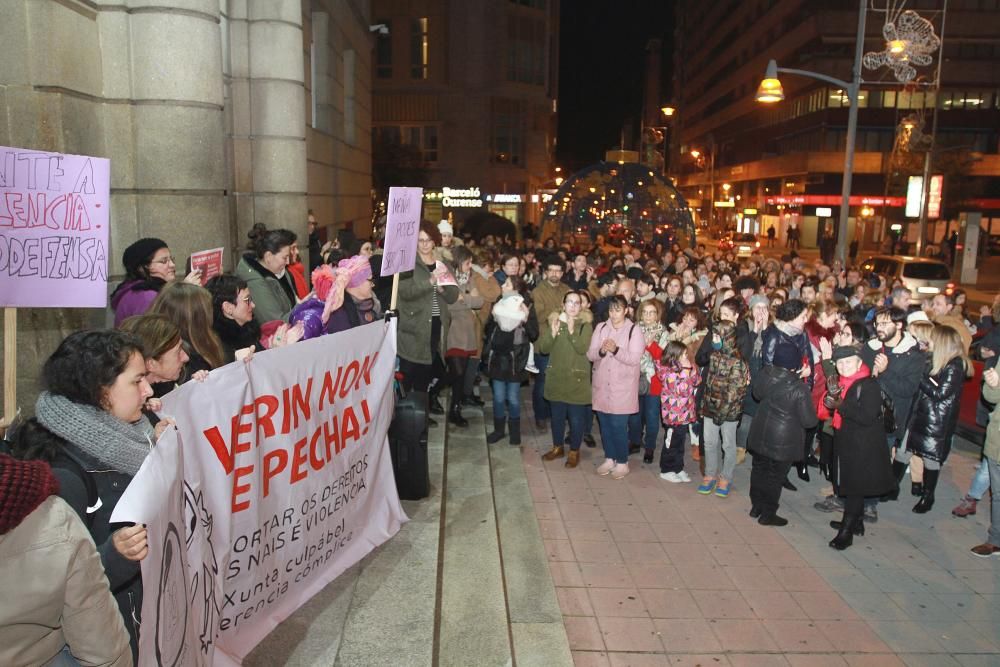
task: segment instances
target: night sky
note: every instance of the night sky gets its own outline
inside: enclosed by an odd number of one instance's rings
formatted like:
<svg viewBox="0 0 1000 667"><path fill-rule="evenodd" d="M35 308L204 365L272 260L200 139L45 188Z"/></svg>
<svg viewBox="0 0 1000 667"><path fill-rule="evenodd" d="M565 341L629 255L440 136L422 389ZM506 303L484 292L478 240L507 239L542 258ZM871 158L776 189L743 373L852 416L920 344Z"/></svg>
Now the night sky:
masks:
<svg viewBox="0 0 1000 667"><path fill-rule="evenodd" d="M622 128L630 120L636 136L642 104L646 41L654 36L662 39L662 101L667 102L670 94L674 5L673 0L561 0L558 136L556 163L568 173L603 159L605 150L618 147ZM626 135L626 148L632 148L630 141Z"/></svg>

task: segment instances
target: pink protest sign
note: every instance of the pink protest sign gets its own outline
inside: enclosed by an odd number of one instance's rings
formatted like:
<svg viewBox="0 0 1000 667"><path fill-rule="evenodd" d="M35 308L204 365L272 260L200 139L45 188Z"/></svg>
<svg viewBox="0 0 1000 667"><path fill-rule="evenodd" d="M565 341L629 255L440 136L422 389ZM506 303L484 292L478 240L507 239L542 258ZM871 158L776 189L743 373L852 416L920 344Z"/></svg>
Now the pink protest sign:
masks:
<svg viewBox="0 0 1000 667"><path fill-rule="evenodd" d="M110 163L108 159L38 151L0 146L0 307L107 307Z"/></svg>
<svg viewBox="0 0 1000 667"><path fill-rule="evenodd" d="M193 253L190 258L191 270L201 270L200 283L204 287L211 278L222 274L223 248L216 248L209 250L201 251Z"/></svg>
<svg viewBox="0 0 1000 667"><path fill-rule="evenodd" d="M421 212L422 188L391 187L387 209L387 219L383 257L380 275L387 276L413 270L415 262Z"/></svg>

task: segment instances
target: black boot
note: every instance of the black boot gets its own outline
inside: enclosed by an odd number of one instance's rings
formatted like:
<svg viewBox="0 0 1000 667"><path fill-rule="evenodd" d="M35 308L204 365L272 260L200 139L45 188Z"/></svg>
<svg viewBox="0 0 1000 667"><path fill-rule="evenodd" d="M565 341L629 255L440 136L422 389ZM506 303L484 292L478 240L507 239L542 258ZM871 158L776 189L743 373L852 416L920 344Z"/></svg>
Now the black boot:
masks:
<svg viewBox="0 0 1000 667"><path fill-rule="evenodd" d="M914 497L922 497L924 490L924 486L922 482L911 482L911 495Z"/></svg>
<svg viewBox="0 0 1000 667"><path fill-rule="evenodd" d="M468 427L469 423L462 415L460 409L461 405L460 401L453 401L449 413L448 418L448 422L460 428L464 428Z"/></svg>
<svg viewBox="0 0 1000 667"><path fill-rule="evenodd" d="M436 415L441 415L445 413L445 411L439 400L437 393L431 393L429 396L429 407L428 409L429 413Z"/></svg>
<svg viewBox="0 0 1000 667"><path fill-rule="evenodd" d="M494 417L493 424L494 422L494 431L487 436L487 443L493 444L502 440L505 436L505 429L506 419Z"/></svg>
<svg viewBox="0 0 1000 667"><path fill-rule="evenodd" d="M865 532L863 517L859 517L859 519L854 527L853 534L857 536L864 536ZM830 521L829 524L831 527L839 531L843 525L843 521Z"/></svg>
<svg viewBox="0 0 1000 667"><path fill-rule="evenodd" d="M829 543L829 546L837 550L844 550L852 545L857 523L859 522L860 517L856 515L849 515L845 514L837 534Z"/></svg>
<svg viewBox="0 0 1000 667"><path fill-rule="evenodd" d="M806 482L811 482L807 463L804 461L796 464L796 468L799 479Z"/></svg>
<svg viewBox="0 0 1000 667"><path fill-rule="evenodd" d="M932 509L935 498L934 496L940 472L940 470L931 470L925 468L924 474L923 491L921 498L912 510L914 513L923 514L928 512Z"/></svg>
<svg viewBox="0 0 1000 667"><path fill-rule="evenodd" d="M797 487L792 484L790 480L786 478L782 484L782 488L789 491L798 491Z"/></svg>
<svg viewBox="0 0 1000 667"><path fill-rule="evenodd" d="M881 497L880 500L885 501L894 501L898 500L899 492L899 486L905 473L907 464L894 460L892 466L892 470L896 485L895 489L886 495Z"/></svg>
<svg viewBox="0 0 1000 667"><path fill-rule="evenodd" d="M513 446L517 446L521 444L520 419L509 419L509 425L510 435L509 440L509 444Z"/></svg>

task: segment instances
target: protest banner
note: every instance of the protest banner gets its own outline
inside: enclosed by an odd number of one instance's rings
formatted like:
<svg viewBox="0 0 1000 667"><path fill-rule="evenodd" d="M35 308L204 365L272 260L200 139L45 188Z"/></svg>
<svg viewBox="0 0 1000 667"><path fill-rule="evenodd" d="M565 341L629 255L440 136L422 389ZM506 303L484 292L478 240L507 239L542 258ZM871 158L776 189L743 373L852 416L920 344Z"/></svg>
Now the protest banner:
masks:
<svg viewBox="0 0 1000 667"><path fill-rule="evenodd" d="M200 283L204 287L210 279L223 273L223 257L224 249L222 247L193 253L190 258L190 271L201 270Z"/></svg>
<svg viewBox="0 0 1000 667"><path fill-rule="evenodd" d="M107 307L110 161L106 159L0 146L0 307Z"/></svg>
<svg viewBox="0 0 1000 667"><path fill-rule="evenodd" d="M152 464L140 470L116 509L114 520L146 522L151 553L143 567L144 599L140 664L161 664L158 656L186 656L184 664L237 665L274 627L345 570L395 534L406 519L397 496L386 435L394 410L395 321L379 322L260 353L248 363L237 362L211 372L205 382L189 382L164 397L162 414L176 418L178 449L183 451L181 484L169 485L165 474ZM182 489L184 515L176 539L170 532L176 515L178 486ZM148 520L146 506L155 507L164 504L158 519ZM171 584L179 575L183 578L185 595L178 595ZM186 560L175 557L177 542L186 546ZM178 647L176 635L185 630L184 647ZM175 495L165 504L163 487ZM161 637L158 627L175 628Z"/></svg>

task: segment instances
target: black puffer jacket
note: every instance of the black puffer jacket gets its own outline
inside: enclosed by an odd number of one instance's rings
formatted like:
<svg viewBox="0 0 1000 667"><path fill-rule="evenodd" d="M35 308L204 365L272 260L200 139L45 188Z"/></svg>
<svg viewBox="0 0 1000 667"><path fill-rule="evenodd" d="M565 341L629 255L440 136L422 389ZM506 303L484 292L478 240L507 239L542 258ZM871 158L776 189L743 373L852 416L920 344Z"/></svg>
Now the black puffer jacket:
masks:
<svg viewBox="0 0 1000 667"><path fill-rule="evenodd" d="M812 349L807 335L803 332L795 334L789 334L780 327L776 321L768 326L763 333L762 361L765 366L773 364L774 355L778 345L787 344L797 348L801 355L804 364L808 364L809 368L813 367ZM805 381L810 388L813 386L813 377L811 374Z"/></svg>
<svg viewBox="0 0 1000 667"><path fill-rule="evenodd" d="M802 459L802 448L806 429L811 428L818 423L809 388L795 372L776 366L766 366L753 378L751 387L753 395L760 403L752 422L748 439L748 448L756 453L778 461L794 461Z"/></svg>
<svg viewBox="0 0 1000 667"><path fill-rule="evenodd" d="M920 383L915 399L909 422L909 435L907 441L907 449L917 455L943 464L950 452L952 437L956 428L959 412L961 394L966 375L963 360L957 356L947 363L937 374L924 378Z"/></svg>

